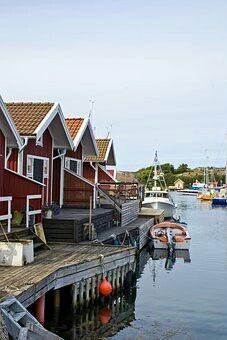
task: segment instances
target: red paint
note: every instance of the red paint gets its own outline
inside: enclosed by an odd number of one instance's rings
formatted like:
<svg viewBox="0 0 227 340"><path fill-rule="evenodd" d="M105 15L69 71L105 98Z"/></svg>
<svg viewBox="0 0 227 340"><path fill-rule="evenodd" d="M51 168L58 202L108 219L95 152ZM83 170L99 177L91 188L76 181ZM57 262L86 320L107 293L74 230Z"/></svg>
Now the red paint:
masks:
<svg viewBox="0 0 227 340"><path fill-rule="evenodd" d="M23 177L16 173L10 171L6 169L4 171L3 196L11 196L13 197L12 204L12 211L24 209L26 205L26 199L27 195L33 195L42 194L43 186L36 183L32 181L25 177ZM32 200L30 204L34 209L40 209L42 205L42 203L40 199L36 200Z"/></svg>
<svg viewBox="0 0 227 340"><path fill-rule="evenodd" d="M36 139L29 139L28 144L25 148L24 150L23 157L23 173L25 177L27 174L27 155L31 155L35 156L44 157L49 159L49 176L48 180L45 179L44 183L46 186L44 192L44 202L48 202L49 205L52 201L51 194L52 170L52 138L49 132L49 130L46 130L43 135L43 147L36 145Z"/></svg>
<svg viewBox="0 0 227 340"><path fill-rule="evenodd" d="M8 168L13 171L17 172L18 170L18 149L13 149L7 164L7 168Z"/></svg>
<svg viewBox="0 0 227 340"><path fill-rule="evenodd" d="M84 162L83 165L83 177L84 177L90 181L94 183L95 183L95 170L91 167L90 163L86 162Z"/></svg>
<svg viewBox="0 0 227 340"><path fill-rule="evenodd" d="M108 173L107 173L104 171L99 167L98 168L98 180L99 184L101 182L114 182L113 177L112 179L111 174L109 177Z"/></svg>
<svg viewBox="0 0 227 340"><path fill-rule="evenodd" d="M1 130L0 131L0 196L3 196L3 183L4 181L3 176L5 160L5 138Z"/></svg>
<svg viewBox="0 0 227 340"><path fill-rule="evenodd" d="M81 143L80 143L77 148L76 151L68 150L66 154L66 157L75 158L81 160L82 160L82 147Z"/></svg>
<svg viewBox="0 0 227 340"><path fill-rule="evenodd" d="M44 324L45 318L45 294L42 296L36 301L35 306L36 317L38 321L42 324Z"/></svg>
<svg viewBox="0 0 227 340"><path fill-rule="evenodd" d="M64 205L73 206L85 207L89 207L90 197L92 196L93 198L93 186L76 177L65 171L64 178Z"/></svg>
<svg viewBox="0 0 227 340"><path fill-rule="evenodd" d="M12 196L12 212L16 210L23 210L26 206L26 199L27 195L31 195L42 194L43 186L33 182L25 177L21 176L15 172L5 169L5 138L3 134L0 129L0 196ZM41 209L42 203L40 199L34 201L30 204L36 209ZM7 213L7 203L2 203L0 206L0 214L4 214ZM36 222L40 221L40 216L36 216ZM16 152L13 154L16 155Z"/></svg>

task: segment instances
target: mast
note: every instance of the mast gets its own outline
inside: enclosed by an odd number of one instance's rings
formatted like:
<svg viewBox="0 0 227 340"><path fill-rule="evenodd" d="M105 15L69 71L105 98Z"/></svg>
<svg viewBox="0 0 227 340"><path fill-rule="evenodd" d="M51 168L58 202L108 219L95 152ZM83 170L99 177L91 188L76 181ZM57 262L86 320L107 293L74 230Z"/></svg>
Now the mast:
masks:
<svg viewBox="0 0 227 340"><path fill-rule="evenodd" d="M157 149L155 153L154 164L154 186L156 189L157 185L157 164L158 162Z"/></svg>

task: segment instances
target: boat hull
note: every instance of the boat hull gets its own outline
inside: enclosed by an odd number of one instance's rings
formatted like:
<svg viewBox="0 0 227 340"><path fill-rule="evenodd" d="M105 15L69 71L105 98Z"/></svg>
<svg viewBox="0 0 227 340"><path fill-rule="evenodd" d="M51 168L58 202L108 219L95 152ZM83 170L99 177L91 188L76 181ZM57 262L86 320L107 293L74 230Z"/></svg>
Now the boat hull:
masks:
<svg viewBox="0 0 227 340"><path fill-rule="evenodd" d="M227 206L227 199L225 198L215 198L212 200L212 204L215 205L220 205Z"/></svg>
<svg viewBox="0 0 227 340"><path fill-rule="evenodd" d="M147 202L143 203L144 208L145 207L148 207L153 209L157 209L164 210L164 216L165 218L169 218L173 216L175 213L176 209L175 205L172 204L168 202L154 201L152 202Z"/></svg>
<svg viewBox="0 0 227 340"><path fill-rule="evenodd" d="M185 241L180 243L176 243L174 247L175 250L189 250L190 246L190 240L185 240ZM166 249L167 251L168 247L168 244L160 241L161 240L156 239L152 239L152 243L154 248L157 249Z"/></svg>
<svg viewBox="0 0 227 340"><path fill-rule="evenodd" d="M154 249L169 249L171 248L177 250L188 250L190 247L190 242L191 238L187 228L183 225L178 223L170 222L166 221L155 225L150 228L149 232L153 245Z"/></svg>

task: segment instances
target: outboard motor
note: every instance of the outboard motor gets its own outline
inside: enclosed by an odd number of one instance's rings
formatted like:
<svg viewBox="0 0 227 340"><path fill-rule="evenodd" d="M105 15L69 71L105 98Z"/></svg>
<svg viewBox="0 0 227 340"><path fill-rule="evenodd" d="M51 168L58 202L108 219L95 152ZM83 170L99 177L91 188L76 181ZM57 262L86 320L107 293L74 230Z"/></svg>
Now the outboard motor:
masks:
<svg viewBox="0 0 227 340"><path fill-rule="evenodd" d="M175 244L174 235L172 234L172 230L169 228L167 228L166 233L167 238L168 242L167 245L168 243L168 249L171 254L175 249Z"/></svg>

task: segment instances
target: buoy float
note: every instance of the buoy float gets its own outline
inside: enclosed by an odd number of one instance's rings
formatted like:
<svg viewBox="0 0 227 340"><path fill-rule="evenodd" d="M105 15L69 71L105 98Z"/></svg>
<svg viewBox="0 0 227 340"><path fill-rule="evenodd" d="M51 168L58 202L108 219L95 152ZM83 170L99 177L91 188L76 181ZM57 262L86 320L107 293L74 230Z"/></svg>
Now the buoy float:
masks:
<svg viewBox="0 0 227 340"><path fill-rule="evenodd" d="M104 278L99 287L99 290L100 294L104 296L105 297L109 296L111 294L112 290L112 285L108 282L106 278Z"/></svg>
<svg viewBox="0 0 227 340"><path fill-rule="evenodd" d="M99 313L99 316L101 324L104 325L108 323L110 321L112 314L111 310L109 308L105 307L106 308L102 308Z"/></svg>

